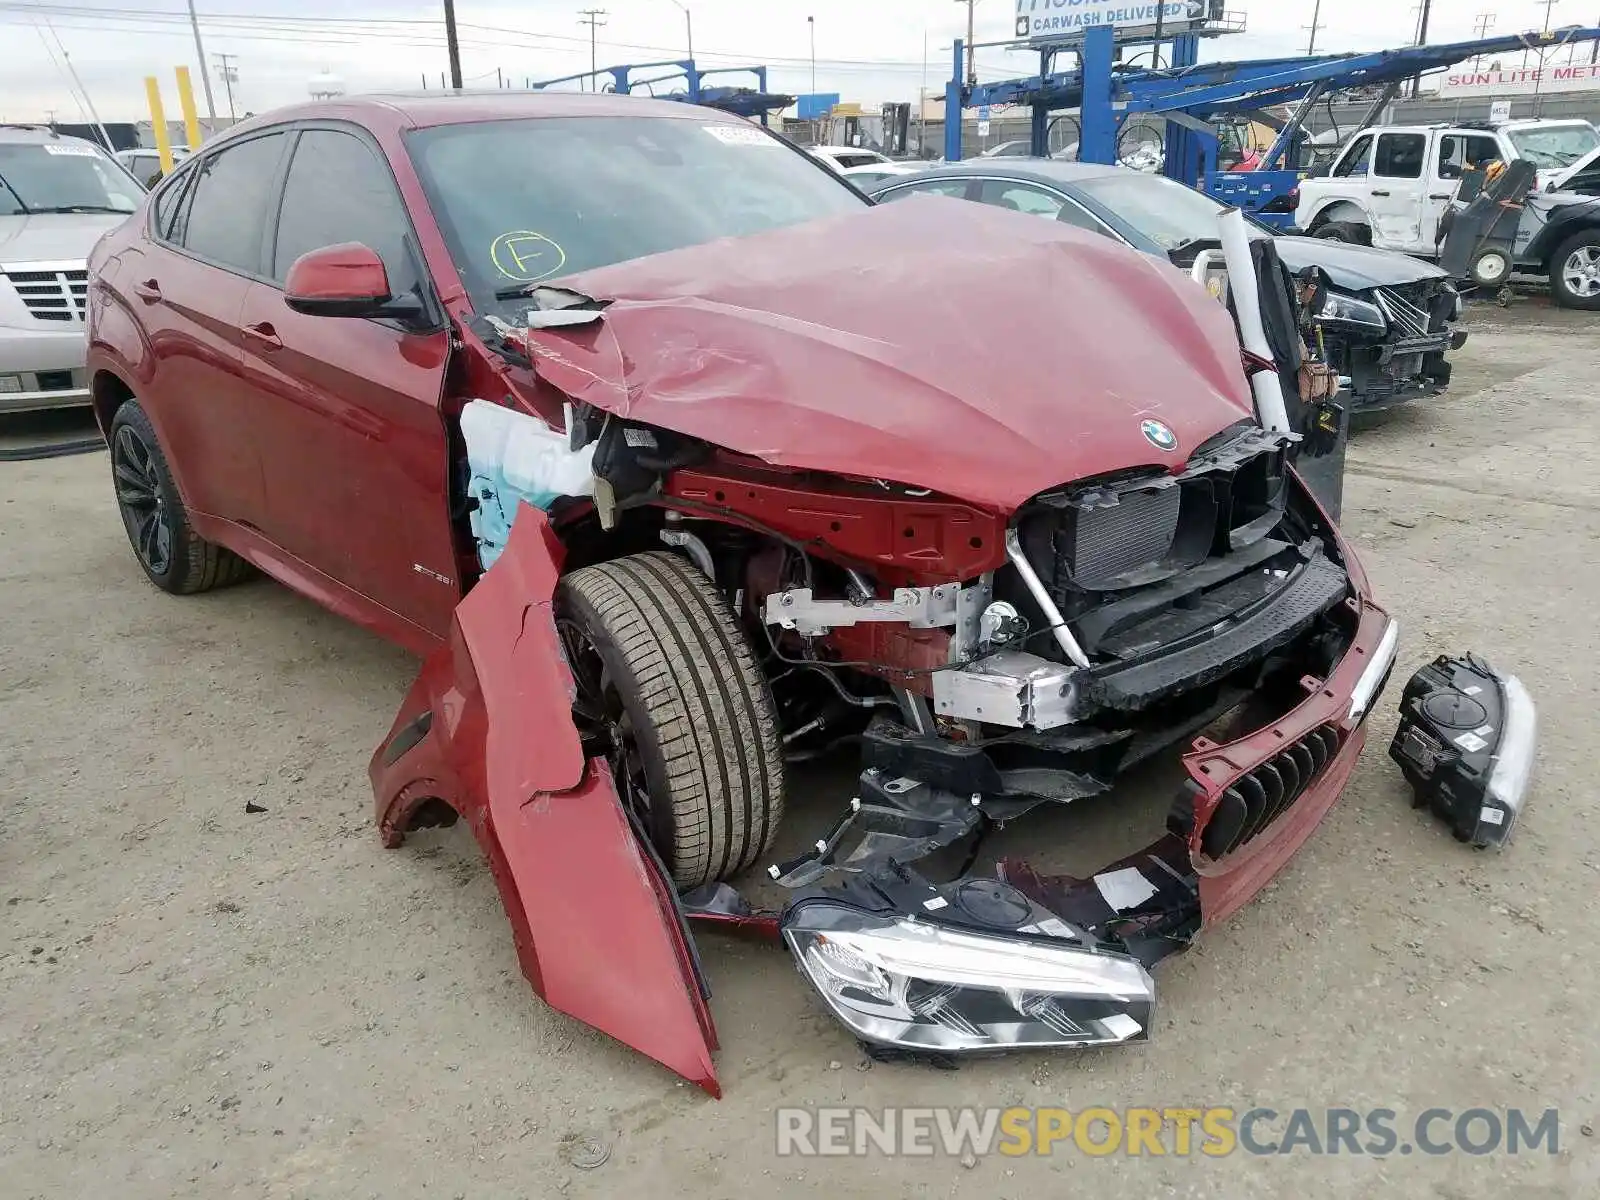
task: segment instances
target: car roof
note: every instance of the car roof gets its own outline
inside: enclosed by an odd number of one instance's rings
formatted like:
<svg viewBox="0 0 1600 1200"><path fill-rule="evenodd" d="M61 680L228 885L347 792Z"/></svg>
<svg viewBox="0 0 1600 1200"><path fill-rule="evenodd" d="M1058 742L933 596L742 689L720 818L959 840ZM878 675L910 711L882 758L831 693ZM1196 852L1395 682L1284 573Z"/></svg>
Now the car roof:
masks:
<svg viewBox="0 0 1600 1200"><path fill-rule="evenodd" d="M44 144L65 142L99 147L97 143L84 139L58 133L45 126L0 124L0 143L19 144Z"/></svg>
<svg viewBox="0 0 1600 1200"><path fill-rule="evenodd" d="M1129 172L1128 168L1109 165L1071 162L1037 158L995 156L934 167L919 173L919 179L970 176L1000 176L1049 184L1073 184Z"/></svg>
<svg viewBox="0 0 1600 1200"><path fill-rule="evenodd" d="M665 117L723 124L751 124L738 116L687 103L611 93L491 90L429 91L351 96L317 101L276 109L231 126L228 135L295 121L322 119L347 120L375 130L393 131L496 120L575 117Z"/></svg>

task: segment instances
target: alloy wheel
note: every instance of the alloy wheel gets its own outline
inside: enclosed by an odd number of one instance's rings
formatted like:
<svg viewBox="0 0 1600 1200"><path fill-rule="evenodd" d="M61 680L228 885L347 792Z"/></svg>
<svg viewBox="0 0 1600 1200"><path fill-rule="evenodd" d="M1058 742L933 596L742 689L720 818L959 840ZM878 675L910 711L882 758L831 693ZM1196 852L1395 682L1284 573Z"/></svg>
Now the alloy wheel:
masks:
<svg viewBox="0 0 1600 1200"><path fill-rule="evenodd" d="M174 537L173 516L163 497L151 447L136 429L124 423L116 432L111 450L117 502L131 542L144 567L153 575L165 575L171 567Z"/></svg>
<svg viewBox="0 0 1600 1200"><path fill-rule="evenodd" d="M664 831L652 812L645 766L632 713L628 711L614 678L589 634L568 618L561 618L556 626L576 687L571 710L583 744L585 757L604 757L611 769L619 797L630 820L643 828L658 847L663 847Z"/></svg>
<svg viewBox="0 0 1600 1200"><path fill-rule="evenodd" d="M1574 250L1567 258L1562 269L1563 280L1569 291L1579 297L1587 299L1600 296L1600 246L1588 245Z"/></svg>

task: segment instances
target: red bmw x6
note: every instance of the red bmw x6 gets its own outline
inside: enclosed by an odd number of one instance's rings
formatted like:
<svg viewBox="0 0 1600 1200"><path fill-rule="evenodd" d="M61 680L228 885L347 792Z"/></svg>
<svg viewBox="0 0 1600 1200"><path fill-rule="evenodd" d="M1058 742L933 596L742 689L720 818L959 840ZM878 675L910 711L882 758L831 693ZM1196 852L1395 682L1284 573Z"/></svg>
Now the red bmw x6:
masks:
<svg viewBox="0 0 1600 1200"><path fill-rule="evenodd" d="M499 93L343 100L274 112L239 125L189 160L93 252L89 364L95 408L110 445L117 502L139 564L157 587L182 595L233 582L252 566L426 658L371 768L383 840L466 816L499 885L525 973L544 998L715 1092L715 1034L689 922L753 927L783 940L827 1007L872 1049L910 1055L1123 1042L1148 1036L1155 994L1147 968L1246 901L1297 850L1345 786L1394 655L1395 625L1373 601L1358 562L1294 470L1295 439L1258 424L1230 312L1177 270L1062 222L934 199L877 207L795 147L736 117L688 105L614 97ZM935 874L935 850L974 855L995 824L1112 790L1131 767L1162 754L1181 761L1187 781L1156 828L1130 828L1129 854L1088 878L1047 877L1014 860L986 874ZM840 751L861 756L859 785L806 855L766 867L788 900L760 910L726 881L768 861L794 763Z"/></svg>

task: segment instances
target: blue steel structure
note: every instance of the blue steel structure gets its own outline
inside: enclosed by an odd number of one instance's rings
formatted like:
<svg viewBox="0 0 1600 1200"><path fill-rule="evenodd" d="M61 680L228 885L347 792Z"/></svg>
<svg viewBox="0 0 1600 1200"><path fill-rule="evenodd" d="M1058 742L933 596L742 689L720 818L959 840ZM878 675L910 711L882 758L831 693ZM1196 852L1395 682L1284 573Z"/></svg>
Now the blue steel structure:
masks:
<svg viewBox="0 0 1600 1200"><path fill-rule="evenodd" d="M716 107L749 118L757 117L766 126L770 112L780 111L794 102L794 97L767 93L767 66L731 67L700 70L692 59L626 64L530 83L530 90L541 90L556 85L591 79L598 86L605 80L604 90L625 95L642 88L656 98ZM755 75L756 88L716 86L706 87L703 82L708 76ZM653 86L682 80L683 89L656 96ZM634 72L667 69L666 73L645 78L635 78Z"/></svg>
<svg viewBox="0 0 1600 1200"><path fill-rule="evenodd" d="M1047 130L1051 110L1079 109L1079 161L1113 164L1117 161L1117 135L1123 120L1142 113L1167 119L1165 174L1190 186L1203 186L1218 198L1256 213L1290 192L1301 177L1288 158L1300 133L1300 117L1327 93L1356 87L1382 89L1364 124L1372 122L1403 81L1421 73L1450 66L1477 56L1600 40L1600 28L1571 27L1462 42L1361 53L1199 64L1199 37L1187 34L1172 40L1171 66L1123 68L1117 62L1117 41L1112 27L1087 29L1076 52L1078 70L1053 72L1053 60L1062 49L1041 49L1038 75L967 87L964 82L964 42L955 41L952 76L946 87L945 156L949 162L961 159L961 121L951 117L968 107L1029 104L1032 152L1048 154ZM1216 119L1244 116L1280 129L1278 138L1255 172L1219 172ZM1307 100L1288 123L1263 114L1268 107ZM1267 217L1285 225L1293 215L1267 213Z"/></svg>

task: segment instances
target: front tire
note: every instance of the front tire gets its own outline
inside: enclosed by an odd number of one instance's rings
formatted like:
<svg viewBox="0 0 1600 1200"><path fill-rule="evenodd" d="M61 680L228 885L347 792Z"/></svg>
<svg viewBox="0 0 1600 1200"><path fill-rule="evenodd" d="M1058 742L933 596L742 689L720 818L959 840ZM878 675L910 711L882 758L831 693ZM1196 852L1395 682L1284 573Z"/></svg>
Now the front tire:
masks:
<svg viewBox="0 0 1600 1200"><path fill-rule="evenodd" d="M1557 304L1563 307L1586 310L1600 310L1600 228L1580 232L1562 244L1552 257L1550 273L1552 293Z"/></svg>
<svg viewBox="0 0 1600 1200"><path fill-rule="evenodd" d="M192 529L154 428L136 399L123 402L113 418L108 437L117 503L134 553L146 576L159 588L173 594L194 594L233 583L249 575L249 566L230 551L203 539Z"/></svg>
<svg viewBox="0 0 1600 1200"><path fill-rule="evenodd" d="M771 848L784 808L784 767L770 690L728 605L706 577L688 561L671 552L649 552L579 569L560 579L555 600L558 628L578 689L573 715L585 740L608 757L624 805L649 836L676 885L689 889L737 874L751 866Z"/></svg>

